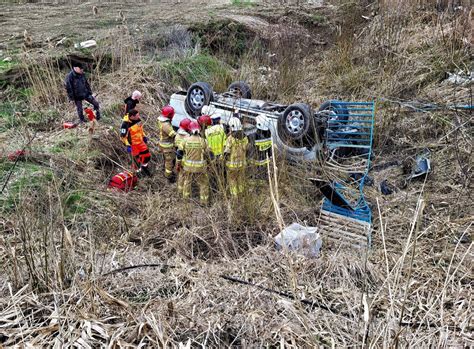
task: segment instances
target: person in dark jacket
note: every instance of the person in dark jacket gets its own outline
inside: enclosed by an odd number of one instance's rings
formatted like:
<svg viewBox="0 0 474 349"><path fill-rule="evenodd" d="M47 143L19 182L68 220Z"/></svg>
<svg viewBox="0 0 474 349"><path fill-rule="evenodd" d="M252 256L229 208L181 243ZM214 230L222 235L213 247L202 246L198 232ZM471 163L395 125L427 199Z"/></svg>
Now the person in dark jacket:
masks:
<svg viewBox="0 0 474 349"><path fill-rule="evenodd" d="M66 76L65 83L66 90L70 101L75 103L76 109L81 122L85 122L83 110L82 101L85 100L93 105L96 113L96 119L100 121L100 115L99 104L96 99L92 96L92 92L89 84L84 74L84 66L80 63L74 63L73 68L70 73Z"/></svg>
<svg viewBox="0 0 474 349"><path fill-rule="evenodd" d="M142 96L141 92L136 90L132 93L132 95L128 97L124 100L124 103L125 113L129 113L131 110L136 109L136 107L140 100Z"/></svg>

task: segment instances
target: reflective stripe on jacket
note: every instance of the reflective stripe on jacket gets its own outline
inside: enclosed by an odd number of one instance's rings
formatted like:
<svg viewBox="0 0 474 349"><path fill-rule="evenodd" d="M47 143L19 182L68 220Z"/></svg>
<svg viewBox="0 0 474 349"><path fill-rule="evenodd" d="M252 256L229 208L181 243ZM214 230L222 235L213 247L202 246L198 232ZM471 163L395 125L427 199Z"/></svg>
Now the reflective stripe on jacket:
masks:
<svg viewBox="0 0 474 349"><path fill-rule="evenodd" d="M198 135L192 135L185 139L181 147L184 154L183 159L183 167L184 171L195 172L204 172L206 166L205 153L207 149L206 142Z"/></svg>
<svg viewBox="0 0 474 349"><path fill-rule="evenodd" d="M205 130L205 134L208 145L210 149L214 156L219 156L223 154L224 149L226 141L226 136L223 125L218 124L213 126L212 126Z"/></svg>
<svg viewBox="0 0 474 349"><path fill-rule="evenodd" d="M187 138L189 137L189 134L185 133L178 132L174 139L175 145L176 148L179 149Z"/></svg>
<svg viewBox="0 0 474 349"><path fill-rule="evenodd" d="M173 129L171 123L168 121L164 122L158 121L159 133L159 139L158 143L161 149L165 152L169 151L173 151L174 145L174 138L176 134L176 133Z"/></svg>
<svg viewBox="0 0 474 349"><path fill-rule="evenodd" d="M264 139L256 139L255 141L255 145L258 151L263 152L271 148L272 144L272 140L271 138L268 138Z"/></svg>
<svg viewBox="0 0 474 349"><path fill-rule="evenodd" d="M231 135L227 138L225 150L225 153L229 154L226 164L227 168L241 168L246 166L246 160L247 150L249 142L247 137L245 136L241 139L235 138L234 135Z"/></svg>
<svg viewBox="0 0 474 349"><path fill-rule="evenodd" d="M257 166L263 166L268 164L272 155L272 140L270 132L262 132L264 133L257 132L255 141L254 142L254 153L252 163Z"/></svg>
<svg viewBox="0 0 474 349"><path fill-rule="evenodd" d="M130 120L128 114L126 114L123 119L123 122L121 128L121 132L122 142L126 145L137 145L143 143L143 139L145 135L143 128L143 126L139 120Z"/></svg>

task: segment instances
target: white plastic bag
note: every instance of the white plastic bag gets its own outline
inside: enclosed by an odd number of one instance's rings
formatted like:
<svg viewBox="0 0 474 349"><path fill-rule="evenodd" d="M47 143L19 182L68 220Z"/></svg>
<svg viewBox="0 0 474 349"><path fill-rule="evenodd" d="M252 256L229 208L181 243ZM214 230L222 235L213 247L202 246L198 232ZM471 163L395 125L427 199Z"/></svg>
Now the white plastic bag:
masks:
<svg viewBox="0 0 474 349"><path fill-rule="evenodd" d="M296 223L294 223L287 227L274 238L277 245L277 249L281 250L284 247L291 251L295 251L299 254L309 257L316 257L319 255L322 244L322 240L319 234L316 227L306 227Z"/></svg>

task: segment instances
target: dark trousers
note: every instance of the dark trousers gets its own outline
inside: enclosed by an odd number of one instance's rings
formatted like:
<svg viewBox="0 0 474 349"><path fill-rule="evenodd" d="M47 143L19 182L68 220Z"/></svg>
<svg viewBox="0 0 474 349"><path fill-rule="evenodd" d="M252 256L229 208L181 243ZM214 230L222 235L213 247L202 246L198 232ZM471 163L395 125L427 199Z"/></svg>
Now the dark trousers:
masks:
<svg viewBox="0 0 474 349"><path fill-rule="evenodd" d="M99 104L95 98L92 95L87 97L83 100L85 100L93 105L96 113L96 119L100 121L100 115ZM73 102L75 102L77 113L81 121L85 121L83 110L82 100L76 100Z"/></svg>

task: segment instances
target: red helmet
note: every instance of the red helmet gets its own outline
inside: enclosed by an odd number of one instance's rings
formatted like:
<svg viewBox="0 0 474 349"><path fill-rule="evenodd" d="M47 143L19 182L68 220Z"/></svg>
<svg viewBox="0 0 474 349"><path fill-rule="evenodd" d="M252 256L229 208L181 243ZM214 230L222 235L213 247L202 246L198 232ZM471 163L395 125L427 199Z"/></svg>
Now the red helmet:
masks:
<svg viewBox="0 0 474 349"><path fill-rule="evenodd" d="M199 132L200 131L200 127L198 123L199 122L193 121L192 121L189 126L188 131L189 129L189 132L193 133L195 131Z"/></svg>
<svg viewBox="0 0 474 349"><path fill-rule="evenodd" d="M169 106L164 106L161 111L161 114L162 116L171 120L173 117L175 113L174 108L168 105Z"/></svg>
<svg viewBox="0 0 474 349"><path fill-rule="evenodd" d="M208 126L212 125L212 121L209 115L200 115L197 120L200 126Z"/></svg>
<svg viewBox="0 0 474 349"><path fill-rule="evenodd" d="M180 122L179 127L186 131L189 131L189 127L192 121L190 119L186 118L185 118Z"/></svg>

